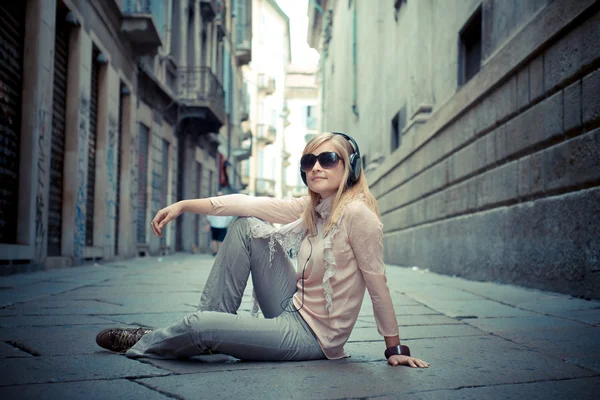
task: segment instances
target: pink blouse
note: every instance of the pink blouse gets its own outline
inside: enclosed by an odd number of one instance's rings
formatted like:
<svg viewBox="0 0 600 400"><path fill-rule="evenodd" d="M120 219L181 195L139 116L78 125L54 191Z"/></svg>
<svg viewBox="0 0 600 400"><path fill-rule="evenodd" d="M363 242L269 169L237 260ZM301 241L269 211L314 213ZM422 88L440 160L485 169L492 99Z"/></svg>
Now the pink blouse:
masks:
<svg viewBox="0 0 600 400"><path fill-rule="evenodd" d="M325 355L331 360L350 356L343 349L357 320L366 289L369 293L373 306L378 332L383 336L398 336L398 325L386 279L383 258L383 234L381 222L362 200L356 199L347 204L341 218L328 235L324 236L324 229L334 195L320 202L317 208L317 236L304 236L297 254L298 289L293 298L294 305L314 332ZM309 205L308 197L287 200L235 194L210 198L212 205L209 215L222 215L255 217L272 223L289 224L298 222L304 208ZM302 291L302 270L305 264L304 279L304 298Z"/></svg>

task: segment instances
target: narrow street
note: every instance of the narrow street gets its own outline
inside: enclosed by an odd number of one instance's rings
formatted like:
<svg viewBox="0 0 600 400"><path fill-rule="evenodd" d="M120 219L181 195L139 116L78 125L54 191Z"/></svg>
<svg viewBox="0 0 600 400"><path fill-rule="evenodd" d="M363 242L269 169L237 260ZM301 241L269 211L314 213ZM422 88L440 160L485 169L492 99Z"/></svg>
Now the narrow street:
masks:
<svg viewBox="0 0 600 400"><path fill-rule="evenodd" d="M113 326L163 327L195 310L213 259L209 256L178 253L170 256L146 258L4 277L0 293L0 358L0 397L6 399L18 398L101 399L107 398L258 399L304 398L317 399L350 398L399 398L406 394L418 399L496 399L519 398L535 399L560 398L595 399L600 387L600 302L507 285L475 282L436 274L416 268L388 266L387 275L397 312L402 342L409 345L414 355L430 362L431 368L423 370L388 366L383 358L384 343L378 333L367 296L358 322L346 347L353 357L338 361L286 362L244 362L218 355L201 357L192 361L134 360L104 351L95 344L95 334L102 329ZM239 314L248 314L252 304L249 286Z"/></svg>

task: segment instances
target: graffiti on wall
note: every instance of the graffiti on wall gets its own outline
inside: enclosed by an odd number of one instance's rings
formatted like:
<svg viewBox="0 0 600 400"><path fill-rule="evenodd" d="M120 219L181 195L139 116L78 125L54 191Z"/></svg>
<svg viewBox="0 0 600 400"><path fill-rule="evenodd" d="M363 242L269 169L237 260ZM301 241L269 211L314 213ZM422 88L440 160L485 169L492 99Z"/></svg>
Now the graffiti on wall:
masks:
<svg viewBox="0 0 600 400"><path fill-rule="evenodd" d="M79 120L77 135L78 148L77 185L77 191L75 207L74 251L74 257L78 263L83 259L83 252L85 244L86 224L86 197L87 175L87 162L89 118L89 99L82 91L80 95Z"/></svg>
<svg viewBox="0 0 600 400"><path fill-rule="evenodd" d="M116 221L116 211L117 205L116 201L117 171L116 154L118 150L118 134L117 136L118 129L117 120L113 115L109 115L108 130L107 153L107 189L105 193L106 217L106 228L105 243L110 246L114 245L113 237Z"/></svg>
<svg viewBox="0 0 600 400"><path fill-rule="evenodd" d="M36 212L35 233L35 243L36 261L43 262L45 257L44 244L46 241L47 229L44 214L45 205L44 196L46 189L45 181L46 177L46 141L47 137L46 126L46 111L43 107L39 109L37 126L39 127L38 146L37 177L36 200L35 208Z"/></svg>

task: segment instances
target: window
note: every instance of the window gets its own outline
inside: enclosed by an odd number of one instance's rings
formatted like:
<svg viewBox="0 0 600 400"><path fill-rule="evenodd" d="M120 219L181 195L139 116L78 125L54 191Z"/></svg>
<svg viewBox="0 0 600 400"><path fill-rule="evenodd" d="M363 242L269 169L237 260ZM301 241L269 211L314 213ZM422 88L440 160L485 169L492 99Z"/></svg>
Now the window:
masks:
<svg viewBox="0 0 600 400"><path fill-rule="evenodd" d="M310 130L316 130L316 118L314 114L314 106L310 105L306 107L306 128Z"/></svg>
<svg viewBox="0 0 600 400"><path fill-rule="evenodd" d="M459 87L463 85L479 72L481 65L482 43L482 10L480 6L467 22L459 34L459 68L458 81Z"/></svg>
<svg viewBox="0 0 600 400"><path fill-rule="evenodd" d="M393 118L391 122L391 150L392 152L398 148L401 144L401 138L402 132L406 124L406 106L403 106L397 113Z"/></svg>

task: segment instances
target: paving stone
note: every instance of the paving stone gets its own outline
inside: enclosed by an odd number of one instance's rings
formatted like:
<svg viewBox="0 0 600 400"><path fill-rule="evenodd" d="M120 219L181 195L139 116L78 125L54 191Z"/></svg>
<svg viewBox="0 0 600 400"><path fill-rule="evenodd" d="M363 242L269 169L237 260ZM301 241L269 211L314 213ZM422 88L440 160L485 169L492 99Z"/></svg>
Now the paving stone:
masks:
<svg viewBox="0 0 600 400"><path fill-rule="evenodd" d="M12 279L12 288L4 291L14 294L22 288L33 297L27 301L0 310L0 357L4 357L0 372L0 395L4 398L66 398L73 392L73 397L128 398L167 396L186 398L284 398L288 397L315 398L366 397L397 398L404 394L421 395L425 393L454 394L476 386L501 388L533 381L541 383L598 375L597 332L591 325L598 322L596 304L568 296L489 282L476 282L429 272L423 268L388 266L387 274L403 343L409 345L414 355L430 362L432 367L426 370L388 367L383 357L384 343L377 331L368 293L351 340L345 348L353 356L347 359L298 362L248 362L221 355L197 357L189 361L130 359L100 349L95 343L95 334L104 327L129 325L167 326L194 310L214 258L179 254L162 263L150 258L122 261L122 267L87 267L47 272L34 279ZM250 309L252 287L249 283L240 310ZM33 356L2 341L12 340L40 356ZM455 319L455 309L480 317L475 319ZM36 294L32 286L46 284L42 293ZM555 347L566 347L569 353L555 354ZM155 385L162 393L142 385ZM513 315L519 312L525 313L521 318ZM511 342L513 336L522 342ZM234 390L224 392L225 386Z"/></svg>
<svg viewBox="0 0 600 400"><path fill-rule="evenodd" d="M143 379L138 380L151 387L184 398L202 398L206 397L262 399L299 398L315 399L378 396L398 396L424 390L454 389L466 386L493 385L539 380L562 379L592 376L593 372L565 363L557 363L555 359L534 353L499 338L485 337L466 341L462 338L433 339L406 342L416 351L415 355L431 363L430 369L413 369L406 367L391 367L382 359L383 346L379 343L354 343L355 354L351 357L364 361L359 363L346 360L315 362L314 364L298 363L296 367L277 368L247 369ZM230 385L224 390L223 382L235 381L235 385ZM519 368L514 365L526 366Z"/></svg>
<svg viewBox="0 0 600 400"><path fill-rule="evenodd" d="M105 314L127 314L149 312L179 312L192 311L196 309L197 305L191 305L185 304L176 300L166 301L162 301L155 299L150 302L140 302L136 304L123 305L116 303L109 303L103 300L98 301L88 300L67 301L59 300L42 300L19 304L0 310L0 316L13 315L82 315Z"/></svg>
<svg viewBox="0 0 600 400"><path fill-rule="evenodd" d="M137 383L122 379L117 379L108 381L103 380L45 384L35 384L6 387L0 387L0 398L9 399L39 399L43 398L47 399L76 400L86 399L87 400L103 400L108 397L111 399L137 399L154 400L167 399L168 397Z"/></svg>
<svg viewBox="0 0 600 400"><path fill-rule="evenodd" d="M123 324L135 326L141 326L155 328L167 327L179 321L189 314L189 312L172 312L168 313L140 314L110 315L105 315L99 316L106 320L113 321L119 324Z"/></svg>
<svg viewBox="0 0 600 400"><path fill-rule="evenodd" d="M556 297L549 297L533 301L524 301L519 303L519 307L540 313L561 316L569 318L573 311L588 311L592 313L596 313L598 318L600 315L600 301L588 301L566 296L560 301L556 301Z"/></svg>
<svg viewBox="0 0 600 400"><path fill-rule="evenodd" d="M51 327L30 327L24 328L0 329L0 340L5 341L12 341L24 346L43 356L54 356L58 355L89 354L100 352L105 352L95 342L96 335L103 329L108 328L115 325L105 323L105 325L83 326Z"/></svg>
<svg viewBox="0 0 600 400"><path fill-rule="evenodd" d="M120 355L104 353L89 355L73 355L46 357L12 358L3 359L0 369L0 386L19 385L38 383L51 383L86 380L128 378L144 376L159 376L169 374L168 372L149 365L128 359Z"/></svg>
<svg viewBox="0 0 600 400"><path fill-rule="evenodd" d="M194 357L190 360L171 360L149 359L140 361L177 374L193 374L208 373L228 371L236 371L252 369L258 370L271 369L277 369L283 374L289 373L286 371L293 371L297 368L310 368L318 366L331 366L332 360L318 360L294 362L263 362L245 361L222 355L216 354L215 355ZM341 361L334 361L337 363L351 363L355 361L351 358L347 358Z"/></svg>
<svg viewBox="0 0 600 400"><path fill-rule="evenodd" d="M459 324L463 324L463 322L440 314L441 315L407 315L397 316L398 323L400 327L408 326L429 325L438 325ZM376 323L372 317L359 317L358 321L369 322Z"/></svg>
<svg viewBox="0 0 600 400"><path fill-rule="evenodd" d="M597 326L600 326L600 310L596 309L592 309L588 310L568 311L564 317L573 320Z"/></svg>
<svg viewBox="0 0 600 400"><path fill-rule="evenodd" d="M505 304L518 305L524 302L529 302L534 303L541 300L552 300L557 303L570 300L571 296L560 294L556 294L533 289L525 288L512 285L503 285L487 282L472 282L470 286L468 280L457 284L466 291L482 297L504 303Z"/></svg>
<svg viewBox="0 0 600 400"><path fill-rule="evenodd" d="M424 290L412 291L408 291L407 295L414 298L422 304L424 299L433 299L441 301L452 300L478 301L483 299L482 296L458 289L450 288L447 287L442 289L441 287L434 287Z"/></svg>
<svg viewBox="0 0 600 400"><path fill-rule="evenodd" d="M576 322L549 317L536 317L507 319L499 318L494 319L470 320L470 324L482 330L518 343L545 354L564 359L572 359L589 357L600 360L600 343L598 339L600 335L600 327L594 327L586 326Z"/></svg>
<svg viewBox="0 0 600 400"><path fill-rule="evenodd" d="M0 327L7 328L13 327L40 326L65 326L82 325L105 324L107 320L96 316L76 315L56 315L52 316L42 315L36 316L6 316L0 317Z"/></svg>
<svg viewBox="0 0 600 400"><path fill-rule="evenodd" d="M435 400L439 399L454 400L475 400L486 399L519 400L525 399L530 400L565 399L575 397L579 400L596 400L598 397L598 389L600 386L600 377L589 378L516 384L502 385L497 385L486 387L466 388L462 388L458 390L451 390L424 392L416 392L413 397L423 400Z"/></svg>
<svg viewBox="0 0 600 400"><path fill-rule="evenodd" d="M1 343L0 341L0 358L17 357L32 357L32 355L19 349L14 346L10 344L8 344L2 341Z"/></svg>
<svg viewBox="0 0 600 400"><path fill-rule="evenodd" d="M491 300L482 299L477 301L453 300L428 299L424 298L420 300L425 303L432 309L451 317L475 317L479 318L500 317L533 316L534 312L523 310L496 302Z"/></svg>
<svg viewBox="0 0 600 400"><path fill-rule="evenodd" d="M411 306L395 306L396 315L420 315L439 314L439 313L425 306L421 305L415 305ZM369 316L373 316L374 312L372 306L368 305L362 307L359 314L362 317Z"/></svg>
<svg viewBox="0 0 600 400"><path fill-rule="evenodd" d="M464 324L462 325L441 325L413 326L404 326L399 328L399 333L401 340L410 339L435 338L443 337L466 336L477 336L486 335L482 331L471 326ZM349 342L374 341L384 341L376 328L359 328L355 327L350 335Z"/></svg>

